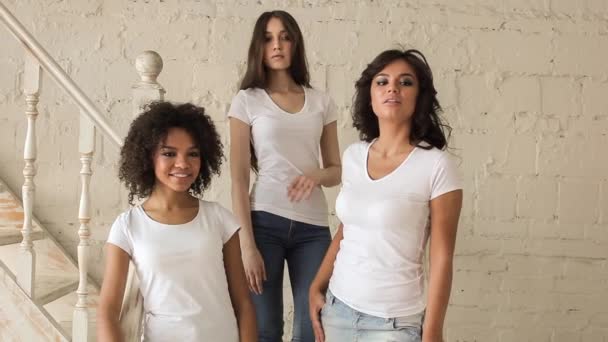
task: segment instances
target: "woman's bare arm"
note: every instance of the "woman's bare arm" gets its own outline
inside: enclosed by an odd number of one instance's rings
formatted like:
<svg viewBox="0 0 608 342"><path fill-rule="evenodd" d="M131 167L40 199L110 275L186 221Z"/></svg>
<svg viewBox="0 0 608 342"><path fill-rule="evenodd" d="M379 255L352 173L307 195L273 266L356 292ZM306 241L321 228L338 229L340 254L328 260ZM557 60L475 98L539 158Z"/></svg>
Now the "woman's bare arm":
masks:
<svg viewBox="0 0 608 342"><path fill-rule="evenodd" d="M101 290L97 312L97 331L98 341L103 342L119 342L124 340L120 329L119 320L128 272L130 257L124 250L112 244L108 243L106 246L106 262L103 282Z"/></svg>
<svg viewBox="0 0 608 342"><path fill-rule="evenodd" d="M428 298L423 331L423 342L441 342L444 321L451 291L453 268L453 260L458 222L461 208L463 195L462 190L455 190L442 195L432 200L430 204L431 217L430 240L430 264Z"/></svg>
<svg viewBox="0 0 608 342"><path fill-rule="evenodd" d="M230 117L230 157L232 208L234 213L238 219L241 226L239 234L242 254L242 259L248 284L251 291L257 294L261 294L263 289L262 283L266 278L266 274L263 259L255 243L252 227L249 194L251 158L250 149L250 126L238 119Z"/></svg>
<svg viewBox="0 0 608 342"><path fill-rule="evenodd" d="M223 248L224 264L227 277L229 291L232 304L237 320L239 332L239 341L244 342L257 342L257 331L255 315L255 310L250 295L241 258L239 234L234 234L226 243Z"/></svg>

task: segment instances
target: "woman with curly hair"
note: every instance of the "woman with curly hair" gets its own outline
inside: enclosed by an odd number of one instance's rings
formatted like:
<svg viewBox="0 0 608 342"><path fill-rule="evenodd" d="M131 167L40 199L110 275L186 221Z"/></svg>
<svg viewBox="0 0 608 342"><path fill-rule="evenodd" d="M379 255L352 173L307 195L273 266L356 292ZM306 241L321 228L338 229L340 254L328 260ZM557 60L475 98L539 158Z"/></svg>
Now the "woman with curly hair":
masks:
<svg viewBox="0 0 608 342"><path fill-rule="evenodd" d="M122 341L118 320L130 261L134 263L139 280L145 310L144 341L257 341L254 309L249 294L241 259L238 231L240 226L232 214L217 203L202 200L198 198L210 184L212 176L219 174L223 157L222 144L211 119L204 113L204 109L190 104L175 105L165 102L151 104L149 109L133 121L121 151L119 177L129 191L129 203L133 205L135 199L144 200L119 216L111 227L106 250L106 266L97 315L99 341Z"/></svg>
<svg viewBox="0 0 608 342"><path fill-rule="evenodd" d="M230 119L232 194L233 209L242 226L241 239L244 267L256 310L260 342L281 342L283 333L283 285L284 263L287 261L295 307L292 341L312 342L314 338L308 310L308 289L331 241L326 200L321 186L330 187L339 184L341 168L338 144L335 105L325 93L311 88L302 34L297 23L289 13L282 10L262 13L255 24L249 49L246 74L228 112ZM250 167L258 173L250 195Z"/></svg>
<svg viewBox="0 0 608 342"><path fill-rule="evenodd" d="M447 140L443 129L451 129L442 123L438 114L440 110L431 71L422 53L416 50L387 50L378 55L366 68L357 82L353 110L354 127L358 130L362 141L349 146L343 154L342 187L336 202L336 211L341 223L310 289L310 310L317 341L360 341L441 342L444 318L446 313L452 280L452 263L457 227L462 201L462 182L455 165L447 151ZM430 235L430 265L427 295L425 300L423 256Z"/></svg>

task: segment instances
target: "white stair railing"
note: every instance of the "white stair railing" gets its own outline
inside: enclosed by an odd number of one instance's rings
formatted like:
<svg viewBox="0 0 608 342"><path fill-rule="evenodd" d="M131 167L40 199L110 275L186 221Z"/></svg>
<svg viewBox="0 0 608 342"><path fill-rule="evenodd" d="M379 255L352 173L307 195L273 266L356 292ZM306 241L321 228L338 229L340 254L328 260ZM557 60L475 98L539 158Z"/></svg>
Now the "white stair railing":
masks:
<svg viewBox="0 0 608 342"><path fill-rule="evenodd" d="M46 73L65 91L69 94L73 101L81 108L83 113L93 121L96 127L101 130L102 134L112 141L116 147L122 146L122 140L109 124L102 113L97 107L38 42L0 1L0 19L14 36L35 59Z"/></svg>
<svg viewBox="0 0 608 342"><path fill-rule="evenodd" d="M35 124L38 113L37 106L40 90L40 79L44 70L76 103L80 109L79 149L81 164L80 176L81 180L81 191L78 216L80 224L78 232L79 237L78 254L79 281L72 325L72 341L86 342L94 333L90 323L91 314L88 303L88 269L91 210L90 182L93 172L91 165L95 150L95 135L97 129L117 147L122 146L123 141L108 123L102 113L57 63L10 12L0 1L0 19L26 50L25 61L24 88L28 121L24 152L25 163L23 192L24 222L22 231L23 239L21 244L20 263L17 273L17 281L30 297L35 301L35 251L31 236L35 189L34 178L36 174L36 135ZM164 99L165 90L156 80L162 69L163 64L160 56L155 51L146 51L136 58L136 68L141 80L133 87L133 115L139 114L148 103ZM126 341L140 341L143 310L143 303L133 265L131 263L127 288L121 313L121 326L126 334Z"/></svg>

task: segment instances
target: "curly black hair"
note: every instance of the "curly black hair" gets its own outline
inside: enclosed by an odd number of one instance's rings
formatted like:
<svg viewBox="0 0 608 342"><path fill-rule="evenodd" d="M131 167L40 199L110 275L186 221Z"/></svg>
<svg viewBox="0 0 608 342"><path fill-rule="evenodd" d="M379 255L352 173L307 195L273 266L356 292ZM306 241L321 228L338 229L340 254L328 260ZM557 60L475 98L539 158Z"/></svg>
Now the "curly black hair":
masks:
<svg viewBox="0 0 608 342"><path fill-rule="evenodd" d="M153 157L156 150L166 137L170 128L181 128L190 134L201 155L201 167L198 176L189 189L190 193L195 196L200 195L210 184L212 176L220 174L220 168L224 158L222 143L211 118L205 114L205 109L189 103L183 104L174 104L167 102L156 102L149 105L146 111L141 114L132 122L127 136L120 152L119 173L119 179L124 182L129 192L129 203L133 205L134 197L141 199L149 196L153 189L156 179L154 171Z"/></svg>
<svg viewBox="0 0 608 342"><path fill-rule="evenodd" d="M419 92L416 100L416 104L412 119L412 126L410 134L410 142L421 148L428 149L435 147L439 149L447 148L447 140L444 129L450 137L451 128L440 119L441 108L436 96L438 92L434 89L432 72L423 54L416 49L402 50L393 49L384 51L377 56L365 69L355 84L356 92L354 96L352 112L353 125L359 132L360 139L369 142L380 136L378 119L372 108L371 101L371 84L374 77L389 64L397 60L403 60L413 68L419 83ZM422 141L430 145L419 145Z"/></svg>

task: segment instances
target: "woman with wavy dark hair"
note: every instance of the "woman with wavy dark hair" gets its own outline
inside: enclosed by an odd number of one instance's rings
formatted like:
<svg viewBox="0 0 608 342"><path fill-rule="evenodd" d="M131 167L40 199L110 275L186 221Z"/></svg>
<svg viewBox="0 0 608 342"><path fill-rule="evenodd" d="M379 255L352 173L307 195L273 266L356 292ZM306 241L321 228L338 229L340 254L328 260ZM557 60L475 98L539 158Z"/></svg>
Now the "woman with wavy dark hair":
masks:
<svg viewBox="0 0 608 342"><path fill-rule="evenodd" d="M283 283L284 265L287 260L295 308L292 341L313 342L314 338L308 310L308 290L331 240L328 224L328 208L322 188L338 185L340 178L340 159L337 136L337 117L334 103L325 93L311 88L302 34L295 19L285 11L272 11L261 14L255 25L249 49L246 74L228 112L230 119L232 194L233 209L243 228L240 234L244 266L256 311L260 342L281 342L283 333ZM257 177L250 194L250 167L256 171Z"/></svg>
<svg viewBox="0 0 608 342"><path fill-rule="evenodd" d="M440 109L431 71L424 56L417 50L387 50L378 55L366 68L357 82L352 117L362 141L349 146L343 154L342 188L336 202L336 211L341 223L310 290L310 311L317 341L360 341L441 342L444 318L446 313L452 280L452 263L457 227L462 200L462 181L448 152L445 131L450 129L439 118ZM423 256L430 236L430 264L428 289L425 299Z"/></svg>
<svg viewBox="0 0 608 342"><path fill-rule="evenodd" d="M154 103L132 123L121 151L119 177L129 191L129 203L133 205L135 199L144 200L118 216L111 228L106 249L106 264L97 317L99 341L123 341L118 322L126 283L129 261L135 265L146 314L143 341L225 341L230 342L257 341L254 309L248 291L241 259L238 221L229 211L217 203L202 200L198 198L210 184L213 175L219 174L223 156L222 145L211 118L205 115L203 108L189 104L175 105L166 102Z"/></svg>

